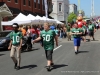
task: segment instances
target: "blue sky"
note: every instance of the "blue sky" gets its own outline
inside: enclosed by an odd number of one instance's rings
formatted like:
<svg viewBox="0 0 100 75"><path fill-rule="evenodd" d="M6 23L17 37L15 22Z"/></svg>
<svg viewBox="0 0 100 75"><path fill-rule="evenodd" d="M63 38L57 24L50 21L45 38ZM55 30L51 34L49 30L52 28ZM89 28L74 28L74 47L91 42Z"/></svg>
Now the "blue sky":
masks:
<svg viewBox="0 0 100 75"><path fill-rule="evenodd" d="M85 11L86 16L90 16L91 14L91 0L80 0L80 2L81 6L80 4L81 9ZM100 15L100 0L94 0L94 3L95 15ZM78 0L69 0L70 2L70 4L74 4L78 5Z"/></svg>

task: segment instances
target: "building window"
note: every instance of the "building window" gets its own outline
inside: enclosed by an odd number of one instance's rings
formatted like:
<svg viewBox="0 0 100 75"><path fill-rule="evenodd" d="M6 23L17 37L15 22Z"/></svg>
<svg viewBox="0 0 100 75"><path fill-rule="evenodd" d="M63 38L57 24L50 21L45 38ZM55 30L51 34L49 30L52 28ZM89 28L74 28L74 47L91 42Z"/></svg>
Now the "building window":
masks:
<svg viewBox="0 0 100 75"><path fill-rule="evenodd" d="M26 5L26 0L23 0L23 5Z"/></svg>
<svg viewBox="0 0 100 75"><path fill-rule="evenodd" d="M30 1L31 0L28 0L28 5L31 6Z"/></svg>
<svg viewBox="0 0 100 75"><path fill-rule="evenodd" d="M12 0L7 0L10 1Z"/></svg>
<svg viewBox="0 0 100 75"><path fill-rule="evenodd" d="M61 13L62 9L62 3L59 3L59 10Z"/></svg>
<svg viewBox="0 0 100 75"><path fill-rule="evenodd" d="M44 0L42 0L43 11L44 9L45 11L45 5Z"/></svg>
<svg viewBox="0 0 100 75"><path fill-rule="evenodd" d="M36 0L34 0L34 6L36 9Z"/></svg>
<svg viewBox="0 0 100 75"><path fill-rule="evenodd" d="M40 0L38 0L38 9L40 9Z"/></svg>
<svg viewBox="0 0 100 75"><path fill-rule="evenodd" d="M15 3L18 3L18 0L15 0Z"/></svg>

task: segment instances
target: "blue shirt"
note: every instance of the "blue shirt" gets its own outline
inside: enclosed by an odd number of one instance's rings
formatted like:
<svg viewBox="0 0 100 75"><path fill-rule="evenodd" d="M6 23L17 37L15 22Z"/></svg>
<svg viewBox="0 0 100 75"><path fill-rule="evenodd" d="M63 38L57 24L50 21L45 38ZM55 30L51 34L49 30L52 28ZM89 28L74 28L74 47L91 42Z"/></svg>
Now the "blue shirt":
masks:
<svg viewBox="0 0 100 75"><path fill-rule="evenodd" d="M50 26L50 29L53 30L55 29L55 26Z"/></svg>

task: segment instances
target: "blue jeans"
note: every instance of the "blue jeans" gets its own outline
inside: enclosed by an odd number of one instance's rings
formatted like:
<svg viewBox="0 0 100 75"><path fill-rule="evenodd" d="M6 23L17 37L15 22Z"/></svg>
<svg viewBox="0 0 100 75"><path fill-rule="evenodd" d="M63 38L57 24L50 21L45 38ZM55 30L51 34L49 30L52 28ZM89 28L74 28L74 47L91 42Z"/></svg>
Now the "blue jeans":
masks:
<svg viewBox="0 0 100 75"><path fill-rule="evenodd" d="M62 33L60 33L60 38L63 38L64 34Z"/></svg>
<svg viewBox="0 0 100 75"><path fill-rule="evenodd" d="M32 34L32 39L35 40L36 38L36 34Z"/></svg>

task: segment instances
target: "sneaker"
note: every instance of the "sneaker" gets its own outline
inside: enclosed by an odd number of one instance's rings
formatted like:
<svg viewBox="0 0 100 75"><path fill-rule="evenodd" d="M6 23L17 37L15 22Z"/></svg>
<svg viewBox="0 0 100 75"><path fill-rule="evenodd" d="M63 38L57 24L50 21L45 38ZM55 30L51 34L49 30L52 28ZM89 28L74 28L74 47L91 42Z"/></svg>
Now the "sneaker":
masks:
<svg viewBox="0 0 100 75"><path fill-rule="evenodd" d="M18 68L17 67L17 63L15 63L14 69Z"/></svg>
<svg viewBox="0 0 100 75"><path fill-rule="evenodd" d="M89 39L88 41L90 42L92 40Z"/></svg>
<svg viewBox="0 0 100 75"><path fill-rule="evenodd" d="M76 51L75 54L78 54Z"/></svg>
<svg viewBox="0 0 100 75"><path fill-rule="evenodd" d="M95 41L95 39L93 37L93 41Z"/></svg>
<svg viewBox="0 0 100 75"><path fill-rule="evenodd" d="M77 50L77 53L79 53L79 50Z"/></svg>
<svg viewBox="0 0 100 75"><path fill-rule="evenodd" d="M51 66L54 66L54 63L51 63Z"/></svg>
<svg viewBox="0 0 100 75"><path fill-rule="evenodd" d="M51 71L51 66L46 66L47 71Z"/></svg>
<svg viewBox="0 0 100 75"><path fill-rule="evenodd" d="M15 69L20 70L20 66L16 66L18 67Z"/></svg>

